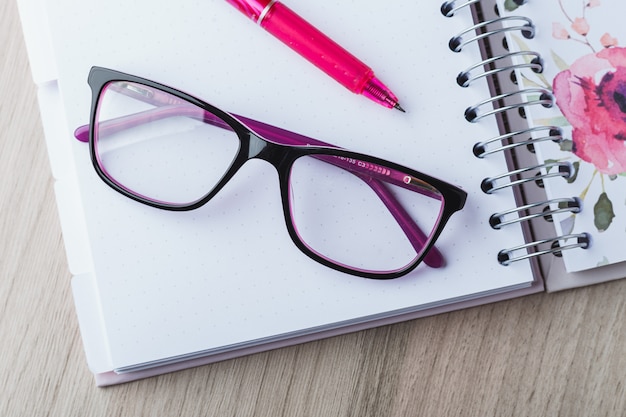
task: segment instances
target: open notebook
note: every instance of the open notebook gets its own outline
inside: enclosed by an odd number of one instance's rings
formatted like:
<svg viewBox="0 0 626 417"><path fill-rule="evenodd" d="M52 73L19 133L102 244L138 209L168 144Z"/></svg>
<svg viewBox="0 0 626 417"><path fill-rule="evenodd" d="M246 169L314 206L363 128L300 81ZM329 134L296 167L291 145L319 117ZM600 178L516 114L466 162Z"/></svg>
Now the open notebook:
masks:
<svg viewBox="0 0 626 417"><path fill-rule="evenodd" d="M509 125L479 108L480 120L472 123L464 117L467 107L497 93L490 77L479 77L464 89L456 82L459 72L481 62L493 49L482 42L468 41L457 54L450 40L485 17L484 11L455 2L443 7L438 1L386 5L370 0L295 2L288 5L372 67L399 98L407 113L388 110L346 90L221 1L184 0L156 5L149 1L92 3L73 0L21 0L21 10L32 63L45 61L47 36L28 29L37 18L49 25L54 57L33 70L40 89L42 116L49 147L80 325L89 365L99 385L113 384L281 346L540 291L553 275L558 288L587 284L626 275L626 268L617 264L572 284L560 258L549 254L537 258L533 244L528 259L508 263L501 251L535 241L540 234L553 238L558 235L551 223L529 228L529 222L511 221L509 213L529 199L542 202L546 194L527 196L525 185L509 187L498 176L514 169L512 156L496 152L483 159L473 156L474 143L499 136ZM275 171L262 161L250 162L210 203L198 210L184 213L167 212L143 206L114 192L95 175L86 145L72 138L73 129L88 122L90 91L85 79L92 65L108 67L171 85L229 111L347 148L401 163L462 187L469 195L465 208L453 216L436 245L447 260L443 269L422 265L405 277L384 282L348 276L313 262L294 247L285 229ZM528 152L516 162L525 166L534 155ZM511 224L494 227L494 213L502 213L499 220ZM484 192L489 183L500 189ZM473 31L459 38L471 39Z"/></svg>
<svg viewBox="0 0 626 417"><path fill-rule="evenodd" d="M543 72L522 71L518 74L522 89L541 90L552 95L555 105L549 107L535 106L527 114L528 123L536 129L544 128L561 130L564 140L558 143L542 142L537 144L536 151L540 161L548 164L556 162L571 164L572 176L566 180L550 181L545 184L548 197L576 197L583 208L580 212L555 214L555 224L560 235L585 232L591 233L593 243L583 257L578 251L567 251L562 254L568 271L578 271L626 261L626 251L621 243L626 237L626 119L626 31L618 18L626 12L626 4L617 0L582 2L567 0L539 1L521 5L507 4L502 7L503 17L528 16L538 30L531 40L510 32L509 37L510 49L518 51L540 51L543 62ZM527 62L528 54L517 56L517 64ZM535 100L536 94L527 96L529 101Z"/></svg>
<svg viewBox="0 0 626 417"><path fill-rule="evenodd" d="M541 177L541 181L529 182L520 187L525 196L523 203L528 208L519 212L521 216L534 217L542 212L550 214L530 221L528 226L536 241L550 240L545 222L553 223L561 247L577 246L577 240L583 238L586 249L562 250L547 243L532 246L534 251L553 251L563 262L551 256L541 258L548 292L623 276L626 254L621 245L626 232L626 211L623 178L626 174L626 148L623 112L625 108L621 74L626 66L625 53L619 42L626 34L615 16L626 10L620 1L580 2L571 0L531 1L502 1L494 9L490 2L479 2L477 8L482 13L481 20L491 22L479 29L491 47L486 72L495 71L493 79L498 88L496 105L509 109L503 113L504 131L518 133L504 138L504 147L515 149L515 157L530 169L510 179ZM529 150L535 156L530 159L524 149Z"/></svg>

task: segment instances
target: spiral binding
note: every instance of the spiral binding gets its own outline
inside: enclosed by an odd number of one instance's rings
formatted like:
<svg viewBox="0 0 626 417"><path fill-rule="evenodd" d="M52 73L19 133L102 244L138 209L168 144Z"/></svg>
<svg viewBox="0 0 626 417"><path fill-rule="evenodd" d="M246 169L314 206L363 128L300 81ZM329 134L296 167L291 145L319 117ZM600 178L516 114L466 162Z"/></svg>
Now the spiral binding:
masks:
<svg viewBox="0 0 626 417"><path fill-rule="evenodd" d="M502 72L518 69L530 68L534 73L541 73L543 70L543 61L538 53L530 51L522 51L518 52L513 52L486 59L474 65L459 73L457 77L457 83L462 87L467 87L471 85L471 83L478 79L486 77ZM476 75L472 75L472 71L490 66L500 61L508 60L520 56L532 56L533 58L529 60L529 62L518 63L504 67L496 67Z"/></svg>
<svg viewBox="0 0 626 417"><path fill-rule="evenodd" d="M571 234L532 242L512 248L503 250L498 253L498 260L502 265L507 266L515 262L536 257L546 254L553 254L559 256L563 251L578 248L587 249L591 243L591 236L587 233L582 233L578 234ZM536 248L548 244L549 248L535 251L537 252L528 252L527 249ZM514 255L517 251L522 251L522 255ZM567 243L570 239L575 239L574 243Z"/></svg>
<svg viewBox="0 0 626 417"><path fill-rule="evenodd" d="M532 203L509 210L493 214L488 221L493 229L500 229L505 226L542 217L547 220L554 214L567 212L574 213L580 212L583 204L579 198L575 197L571 198L559 198L546 201ZM522 216L520 214L540 207L544 208L538 212L529 214ZM512 214L518 214L518 216L508 220L505 218Z"/></svg>
<svg viewBox="0 0 626 417"><path fill-rule="evenodd" d="M538 181L554 177L562 177L566 179L571 178L575 171L573 165L568 162L563 162L558 161L545 163L530 167L525 167L502 174L497 176L486 178L481 182L481 188L485 193L490 194L502 189L520 185L527 182ZM526 172L540 172L532 177L513 179ZM499 181L506 178L510 178L509 182L499 184Z"/></svg>
<svg viewBox="0 0 626 417"><path fill-rule="evenodd" d="M465 118L470 122L474 123L485 117L515 109L522 108L532 105L540 105L547 108L552 107L555 101L552 93L545 89L539 88L531 88L527 89L512 92L504 93L484 100L473 106L468 107L465 112ZM497 107L492 104L502 102L507 99L521 97L520 100L527 100ZM531 100L526 99L529 96L538 96L538 98ZM481 113L480 108L486 108L490 109Z"/></svg>
<svg viewBox="0 0 626 417"><path fill-rule="evenodd" d="M551 92L541 88L526 88L495 95L467 108L464 116L471 124L487 117L502 115L510 111L517 111L522 115L527 107L537 105L545 107L554 107L555 100ZM543 61L539 53L531 51L504 53L486 58L462 71L457 75L457 83L462 87L468 87L477 80L484 78L494 79L497 75L526 69L540 74L543 70ZM530 39L535 36L535 27L531 19L523 16L500 16L477 23L449 39L449 48L454 52L461 52L468 44L481 42L509 32L521 33L524 38ZM518 187L534 181L541 187L544 180L555 177L570 178L576 173L570 162L552 161L533 166L524 167L484 179L480 185L484 193L491 194L506 188ZM529 222L539 218L551 221L553 215L566 212L577 213L583 208L580 198L572 197L533 202L493 214L488 221L493 229L499 229L515 224ZM523 147L531 148L537 143L548 141L560 143L564 140L561 129L556 126L535 126L503 134L474 145L473 152L476 157L483 158L495 153L508 152ZM498 255L498 262L506 266L515 262L548 254L559 256L566 250L589 247L592 238L586 232L535 240L515 247L501 250ZM450 0L440 5L443 16L451 17L467 6L480 7L481 0L466 0L462 2ZM519 5L527 0L512 0Z"/></svg>
<svg viewBox="0 0 626 417"><path fill-rule="evenodd" d="M472 4L480 2L482 0L468 0L456 7L456 1L447 1L442 4L441 9L442 14L447 17L451 17L459 10L464 7L472 5Z"/></svg>
<svg viewBox="0 0 626 417"><path fill-rule="evenodd" d="M483 158L491 154L501 152L523 146L528 147L540 142L549 141L560 143L564 140L561 129L556 126L538 126L504 134L485 141L476 143L473 148L474 155L479 158ZM532 137L526 141L511 142L516 136L529 135L543 131L548 131L546 135L539 137ZM504 143L512 142L507 144Z"/></svg>
<svg viewBox="0 0 626 417"><path fill-rule="evenodd" d="M449 44L449 48L454 52L461 52L466 45L502 33L514 31L518 31L527 39L532 39L535 35L535 28L532 22L529 18L520 16L507 16L500 17L479 23L467 29L450 39ZM511 20L524 22L523 24L514 26L502 26L495 29L489 29L489 25L496 25ZM473 37L464 40L464 35L473 34Z"/></svg>

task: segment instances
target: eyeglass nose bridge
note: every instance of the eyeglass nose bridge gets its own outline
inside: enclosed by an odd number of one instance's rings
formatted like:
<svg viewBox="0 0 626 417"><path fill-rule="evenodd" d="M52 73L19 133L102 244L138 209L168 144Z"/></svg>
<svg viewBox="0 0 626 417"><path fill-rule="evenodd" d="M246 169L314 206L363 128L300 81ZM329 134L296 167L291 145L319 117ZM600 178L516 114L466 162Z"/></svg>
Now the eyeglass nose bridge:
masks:
<svg viewBox="0 0 626 417"><path fill-rule="evenodd" d="M261 159L271 164L281 173L283 165L290 159L286 157L291 153L289 146L282 145L272 142L251 131L248 135L248 152L247 159Z"/></svg>

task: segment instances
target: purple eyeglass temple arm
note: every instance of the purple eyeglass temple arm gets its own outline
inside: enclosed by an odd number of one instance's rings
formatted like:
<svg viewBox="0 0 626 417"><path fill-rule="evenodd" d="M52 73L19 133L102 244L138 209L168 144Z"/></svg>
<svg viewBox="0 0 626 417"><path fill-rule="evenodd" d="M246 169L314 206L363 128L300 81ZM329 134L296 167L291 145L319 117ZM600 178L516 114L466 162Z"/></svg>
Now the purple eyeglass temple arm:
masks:
<svg viewBox="0 0 626 417"><path fill-rule="evenodd" d="M169 105L148 110L130 115L108 120L100 124L107 134L112 134L118 131L128 129L141 124L176 116L190 117L215 126L231 130L230 126L219 118L208 112L198 112L195 107L183 105ZM316 158L355 173L367 174L381 180L430 197L434 199L438 199L438 193L432 191L427 184L416 185L415 179L388 168L379 167L378 165L361 161L363 165L358 166L343 158L333 156L315 155ZM256 133L277 143L295 146L313 146L339 148L330 144L241 116L230 114L252 129ZM75 130L74 135L80 142L89 142L89 125L83 125Z"/></svg>
<svg viewBox="0 0 626 417"><path fill-rule="evenodd" d="M400 203L389 191L383 183L387 182L434 198L438 198L437 194L429 189L428 185L418 180L409 178L395 171L370 164L364 167L359 166L339 157L319 155L317 158L351 172L368 184L389 210L400 226L414 248L419 254L429 238L413 220ZM199 112L195 106L188 106L184 104L168 104L156 103L146 97L140 97L143 101L162 106L142 112L109 120L100 124L100 129L105 129L109 134L152 121L175 116L191 117L212 125L228 129L232 129L219 118L208 112L203 111ZM241 116L230 114L258 134L279 144L299 146L311 146L337 147L324 142ZM443 266L445 262L443 256L439 250L433 246L423 260L428 266L436 268ZM75 138L82 142L89 142L89 125L85 125L75 129Z"/></svg>
<svg viewBox="0 0 626 417"><path fill-rule="evenodd" d="M402 229L412 245L419 254L428 238L417 224L413 220L403 207L385 186L383 182L377 180L370 177L364 177L357 174L361 179L367 183L387 207L395 219ZM428 266L436 268L443 266L445 261L443 255L434 245L425 256L424 261Z"/></svg>

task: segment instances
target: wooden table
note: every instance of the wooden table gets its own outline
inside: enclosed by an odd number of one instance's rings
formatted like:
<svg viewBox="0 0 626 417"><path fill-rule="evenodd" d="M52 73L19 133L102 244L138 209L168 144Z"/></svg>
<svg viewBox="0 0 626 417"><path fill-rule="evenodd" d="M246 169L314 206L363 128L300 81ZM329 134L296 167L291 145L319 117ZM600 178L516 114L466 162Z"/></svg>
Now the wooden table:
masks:
<svg viewBox="0 0 626 417"><path fill-rule="evenodd" d="M250 416L556 416L625 416L626 408L626 280L555 294L541 294L250 356L115 387L96 388L85 361L70 289L70 274L67 267L45 143L15 0L3 0L0 7L0 230L3 236L0 242L0 416Z"/></svg>

